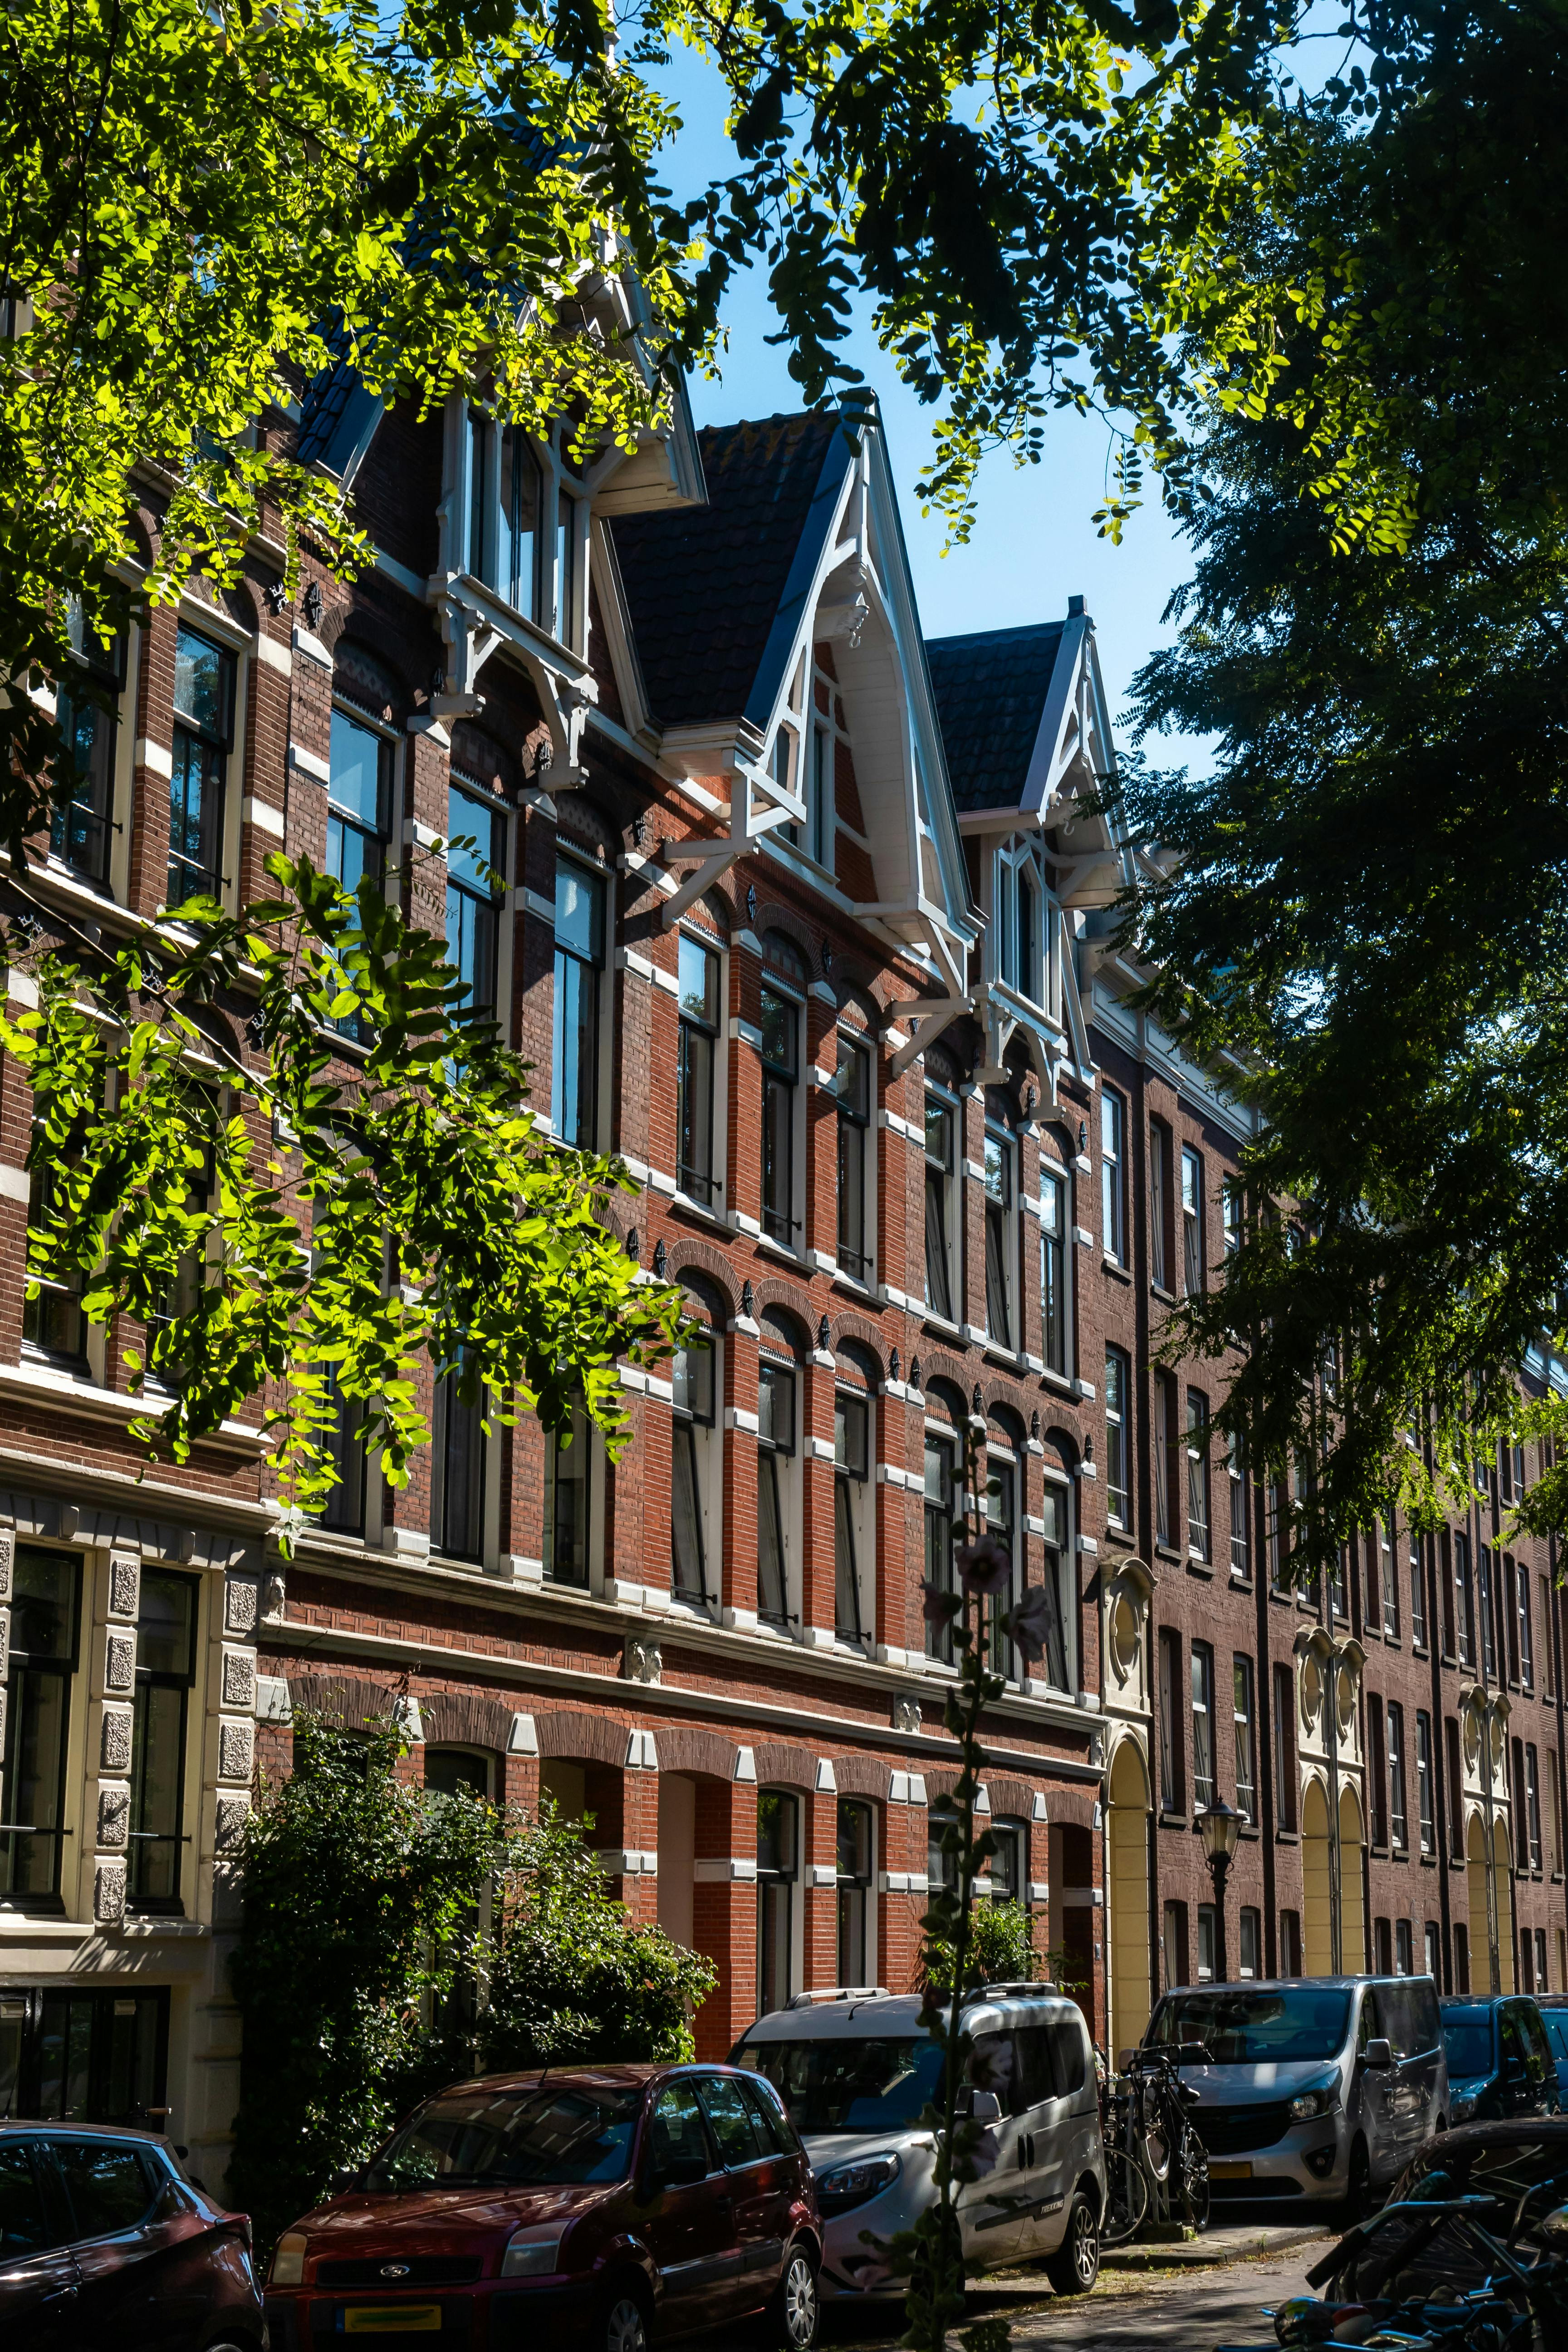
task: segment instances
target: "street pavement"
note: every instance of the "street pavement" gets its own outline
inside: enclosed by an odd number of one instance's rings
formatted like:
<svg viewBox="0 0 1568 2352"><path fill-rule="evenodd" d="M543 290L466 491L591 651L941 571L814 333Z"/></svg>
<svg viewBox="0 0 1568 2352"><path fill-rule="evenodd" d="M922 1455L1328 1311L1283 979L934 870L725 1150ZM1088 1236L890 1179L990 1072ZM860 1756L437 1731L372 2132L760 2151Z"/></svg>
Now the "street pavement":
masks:
<svg viewBox="0 0 1568 2352"><path fill-rule="evenodd" d="M1310 2292L1304 2273L1319 2257L1331 2234L1239 2225L1209 2233L1190 2247L1137 2250L1167 2261L1157 2269L1105 2269L1089 2297L1056 2297L1043 2276L1018 2271L988 2280L970 2295L970 2319L1003 2313L1011 2320L1015 2352L1043 2347L1071 2347L1074 2352L1214 2352L1221 2345L1273 2344L1272 2324L1261 2316L1261 2306ZM879 2319L828 2304L825 2311L824 2345L833 2352L890 2352L903 2330L902 2310L894 2308Z"/></svg>

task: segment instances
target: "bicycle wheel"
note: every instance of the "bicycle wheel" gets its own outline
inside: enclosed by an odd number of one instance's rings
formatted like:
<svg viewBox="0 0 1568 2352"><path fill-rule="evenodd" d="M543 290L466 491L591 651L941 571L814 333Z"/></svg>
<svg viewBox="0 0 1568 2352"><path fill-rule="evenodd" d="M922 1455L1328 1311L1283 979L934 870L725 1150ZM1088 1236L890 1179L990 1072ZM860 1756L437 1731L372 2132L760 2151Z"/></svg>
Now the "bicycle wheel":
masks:
<svg viewBox="0 0 1568 2352"><path fill-rule="evenodd" d="M1148 2171L1155 2182L1164 2183L1170 2173L1173 2142L1163 2103L1152 2088L1144 2086L1141 2099L1138 2127Z"/></svg>
<svg viewBox="0 0 1568 2352"><path fill-rule="evenodd" d="M1206 2149L1198 2135L1189 2127L1185 2134L1178 2168L1181 2182L1181 2200L1187 2219L1199 2232L1206 2227L1210 2217L1211 2192Z"/></svg>
<svg viewBox="0 0 1568 2352"><path fill-rule="evenodd" d="M1114 2247L1127 2242L1136 2234L1147 2213L1149 2199L1148 2186L1143 2168L1135 2155L1127 2149L1110 2149L1106 2153L1107 2198L1100 2231L1101 2244Z"/></svg>

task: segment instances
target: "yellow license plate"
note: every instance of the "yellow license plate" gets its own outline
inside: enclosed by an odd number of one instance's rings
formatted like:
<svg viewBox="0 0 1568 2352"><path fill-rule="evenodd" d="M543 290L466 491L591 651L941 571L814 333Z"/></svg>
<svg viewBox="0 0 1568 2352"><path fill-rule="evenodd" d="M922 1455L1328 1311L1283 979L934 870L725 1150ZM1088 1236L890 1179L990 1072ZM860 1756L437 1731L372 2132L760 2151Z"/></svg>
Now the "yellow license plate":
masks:
<svg viewBox="0 0 1568 2352"><path fill-rule="evenodd" d="M1208 2167L1210 2179L1232 2180L1249 2179L1254 2176L1251 2161L1211 2160Z"/></svg>
<svg viewBox="0 0 1568 2352"><path fill-rule="evenodd" d="M423 2333L440 2333L442 2326L441 2307L437 2305L387 2305L344 2307L344 2333L361 2335Z"/></svg>

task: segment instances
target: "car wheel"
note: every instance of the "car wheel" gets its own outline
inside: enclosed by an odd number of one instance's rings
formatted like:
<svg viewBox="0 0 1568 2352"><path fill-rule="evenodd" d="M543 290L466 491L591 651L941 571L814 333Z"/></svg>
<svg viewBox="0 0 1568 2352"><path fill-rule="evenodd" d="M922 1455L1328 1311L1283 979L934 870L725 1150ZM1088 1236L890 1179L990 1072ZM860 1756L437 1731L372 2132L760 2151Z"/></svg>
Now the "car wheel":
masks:
<svg viewBox="0 0 1568 2352"><path fill-rule="evenodd" d="M645 2305L641 2298L624 2286L613 2292L605 2309L597 2341L596 2352L647 2352L650 2332Z"/></svg>
<svg viewBox="0 0 1568 2352"><path fill-rule="evenodd" d="M798 2244L791 2248L766 2315L768 2339L782 2352L808 2352L816 2344L820 2322L820 2300L816 2272L806 2248Z"/></svg>
<svg viewBox="0 0 1568 2352"><path fill-rule="evenodd" d="M1093 2206L1083 2189L1075 2192L1068 2212L1066 2231L1059 2249L1044 2263L1045 2273L1054 2291L1062 2296L1089 2293L1097 2282L1100 2262L1099 2226Z"/></svg>

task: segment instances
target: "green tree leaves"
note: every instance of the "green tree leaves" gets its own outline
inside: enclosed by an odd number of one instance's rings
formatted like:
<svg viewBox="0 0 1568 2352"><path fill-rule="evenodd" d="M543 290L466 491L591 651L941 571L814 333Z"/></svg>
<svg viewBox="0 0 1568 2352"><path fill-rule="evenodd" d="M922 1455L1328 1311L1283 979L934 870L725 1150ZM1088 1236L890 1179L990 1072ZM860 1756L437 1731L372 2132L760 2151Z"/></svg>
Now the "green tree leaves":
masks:
<svg viewBox="0 0 1568 2352"><path fill-rule="evenodd" d="M614 1161L565 1150L539 1131L525 1102L527 1069L469 1010L440 942L413 928L367 884L352 898L330 877L278 857L272 868L286 896L229 918L212 901L181 910L189 932L122 948L91 971L53 957L37 969L38 1004L0 1028L26 1071L35 1101L34 1161L54 1171L48 1213L30 1235L34 1275L79 1276L87 1316L100 1325L124 1312L147 1328L146 1349L130 1350L136 1386L149 1381L170 1401L138 1426L149 1444L176 1461L261 1395L287 1542L335 1484L333 1386L363 1408L362 1441L395 1486L429 1433L415 1380L426 1361L495 1425L531 1412L555 1428L580 1397L615 1456L629 1434L618 1366L668 1353L681 1322L679 1290L644 1277L600 1222L605 1194L630 1182Z"/></svg>

